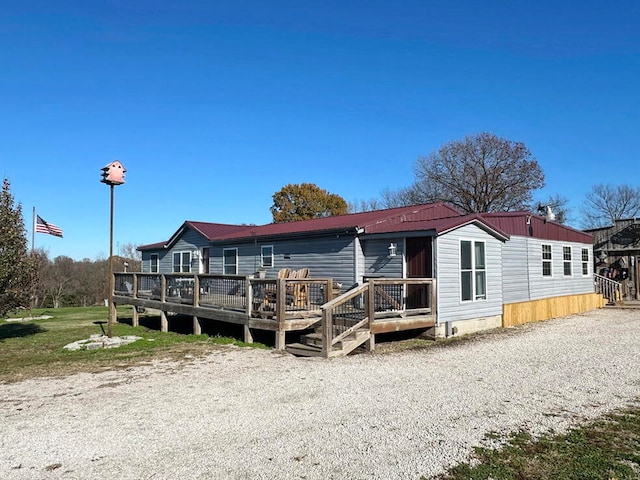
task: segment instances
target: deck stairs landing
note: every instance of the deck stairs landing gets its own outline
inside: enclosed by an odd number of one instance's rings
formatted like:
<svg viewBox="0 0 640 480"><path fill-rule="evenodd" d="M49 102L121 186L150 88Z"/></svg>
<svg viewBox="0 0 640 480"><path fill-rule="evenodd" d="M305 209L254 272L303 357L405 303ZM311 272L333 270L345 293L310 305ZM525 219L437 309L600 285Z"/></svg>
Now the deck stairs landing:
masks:
<svg viewBox="0 0 640 480"><path fill-rule="evenodd" d="M331 348L327 355L323 352L322 345L322 336L321 329L319 326L314 332L301 336L301 343L294 343L286 345L285 349L290 353L297 356L314 357L325 357L329 358L346 356L371 338L371 331L365 328L360 328L353 331L343 338L337 341Z"/></svg>

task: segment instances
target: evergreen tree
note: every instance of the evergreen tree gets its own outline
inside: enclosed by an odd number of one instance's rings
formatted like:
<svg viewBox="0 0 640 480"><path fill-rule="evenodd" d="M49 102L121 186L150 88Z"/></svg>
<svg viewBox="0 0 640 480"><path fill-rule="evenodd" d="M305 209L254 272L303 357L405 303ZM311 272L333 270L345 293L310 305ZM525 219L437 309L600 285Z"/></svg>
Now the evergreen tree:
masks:
<svg viewBox="0 0 640 480"><path fill-rule="evenodd" d="M10 182L5 177L0 195L0 317L16 307L29 305L31 289L36 273L36 264L28 251L26 232L20 204L15 205L13 196L10 191Z"/></svg>

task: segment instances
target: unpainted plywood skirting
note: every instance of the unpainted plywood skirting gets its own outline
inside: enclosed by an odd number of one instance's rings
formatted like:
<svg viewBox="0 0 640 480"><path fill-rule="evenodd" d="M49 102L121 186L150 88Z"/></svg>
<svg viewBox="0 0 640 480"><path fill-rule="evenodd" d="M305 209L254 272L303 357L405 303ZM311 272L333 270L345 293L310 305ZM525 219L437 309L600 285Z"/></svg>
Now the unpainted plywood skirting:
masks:
<svg viewBox="0 0 640 480"><path fill-rule="evenodd" d="M594 293L589 293L585 294L580 294L555 297L503 305L503 327L507 327L519 325L532 322L536 322L588 311L605 307L606 301L601 295Z"/></svg>

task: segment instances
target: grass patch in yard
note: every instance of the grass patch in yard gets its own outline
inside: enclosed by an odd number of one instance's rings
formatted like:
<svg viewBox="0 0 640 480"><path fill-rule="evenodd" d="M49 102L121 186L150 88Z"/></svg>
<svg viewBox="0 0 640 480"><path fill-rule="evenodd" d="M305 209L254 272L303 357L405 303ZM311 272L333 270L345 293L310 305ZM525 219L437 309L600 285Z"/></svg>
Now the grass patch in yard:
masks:
<svg viewBox="0 0 640 480"><path fill-rule="evenodd" d="M563 435L550 434L535 439L525 432L517 432L506 438L506 444L498 449L479 447L475 449L475 462L458 465L445 474L435 478L439 480L628 480L636 480L640 478L640 406L634 406L606 416L601 419L576 428Z"/></svg>
<svg viewBox="0 0 640 480"><path fill-rule="evenodd" d="M122 323L113 324L113 336L135 335L143 339L130 344L111 349L68 351L64 346L75 341L89 338L93 334L102 334L101 326L93 322L106 321L108 311L107 307L72 307L74 308L42 309L22 312L23 316L37 317L49 315L53 318L16 322L0 321L0 382L12 382L35 377L61 376L79 372L93 372L116 368L125 368L132 365L159 359L174 360L203 355L224 345L248 346L244 342L228 337L201 335L187 335L170 332L162 332L141 326L135 327ZM120 317L130 314L130 307L118 313ZM250 344L254 347L265 347L260 344Z"/></svg>

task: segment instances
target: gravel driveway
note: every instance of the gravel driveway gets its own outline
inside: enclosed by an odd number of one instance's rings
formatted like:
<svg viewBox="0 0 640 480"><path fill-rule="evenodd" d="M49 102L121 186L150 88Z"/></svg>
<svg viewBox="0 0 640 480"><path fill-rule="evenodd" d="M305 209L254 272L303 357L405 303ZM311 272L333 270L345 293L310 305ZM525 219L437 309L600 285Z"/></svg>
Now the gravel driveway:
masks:
<svg viewBox="0 0 640 480"><path fill-rule="evenodd" d="M446 467L467 459L473 446L481 443L487 431L505 432L525 428L535 433L563 428L637 401L640 396L640 310L602 310L508 330L457 346L391 354L365 354L330 360L297 358L269 351L229 348L202 359L153 365L97 374L80 374L65 378L32 380L0 387L0 479L416 479L442 472Z"/></svg>

